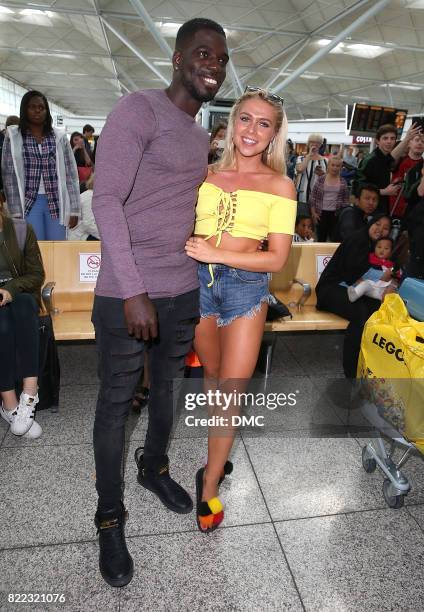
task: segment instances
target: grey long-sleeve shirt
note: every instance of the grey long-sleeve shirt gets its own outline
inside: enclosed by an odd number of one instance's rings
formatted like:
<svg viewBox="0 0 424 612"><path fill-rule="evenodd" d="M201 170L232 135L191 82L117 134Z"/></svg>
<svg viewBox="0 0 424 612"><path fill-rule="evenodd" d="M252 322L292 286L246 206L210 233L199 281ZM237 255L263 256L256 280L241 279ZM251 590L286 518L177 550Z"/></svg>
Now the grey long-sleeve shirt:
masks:
<svg viewBox="0 0 424 612"><path fill-rule="evenodd" d="M193 229L197 189L207 174L208 133L189 115L173 104L163 90L145 90L128 95L120 100L109 116L100 136L96 156L96 171L93 201L93 210L102 240L102 261L96 289L98 295L125 299L146 292L152 298L179 296L198 287L197 264L185 254L184 246Z"/></svg>

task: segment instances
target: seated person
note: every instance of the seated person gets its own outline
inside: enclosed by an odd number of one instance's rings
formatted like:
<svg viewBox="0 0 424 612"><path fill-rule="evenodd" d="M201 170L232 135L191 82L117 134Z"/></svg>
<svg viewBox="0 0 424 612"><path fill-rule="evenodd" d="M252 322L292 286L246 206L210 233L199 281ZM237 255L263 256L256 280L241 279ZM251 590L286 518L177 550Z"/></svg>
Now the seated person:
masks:
<svg viewBox="0 0 424 612"><path fill-rule="evenodd" d="M355 232L341 243L320 276L316 289L317 303L317 309L333 313L350 321L345 333L343 353L343 367L346 378L355 378L362 334L365 323L368 319L381 305L380 301L364 295L353 303L349 300L347 288L361 278L369 268L369 252L374 249L374 245L380 238L389 236L391 228L390 217L380 214L372 218L367 226Z"/></svg>
<svg viewBox="0 0 424 612"><path fill-rule="evenodd" d="M81 205L81 216L77 225L73 228L68 230L68 240L72 240L76 241L81 240L101 240L92 209L92 203L94 180L94 174L92 174L85 183L86 187L85 191L81 193L80 199Z"/></svg>
<svg viewBox="0 0 424 612"><path fill-rule="evenodd" d="M358 230L366 226L371 215L373 215L377 208L379 199L379 192L378 188L370 184L363 184L359 190L359 195L354 205L350 205L344 208L340 211L334 233L334 238L336 242L341 242Z"/></svg>
<svg viewBox="0 0 424 612"><path fill-rule="evenodd" d="M293 242L305 242L314 241L312 217L309 215L298 215L296 219L295 229L295 233L293 238Z"/></svg>
<svg viewBox="0 0 424 612"><path fill-rule="evenodd" d="M39 247L32 227L23 220L13 220L7 217L2 207L0 207L0 391L1 401L0 414L10 426L11 432L15 435L33 439L38 438L43 431L34 419L36 405L38 401L39 348L39 320L38 315L41 302L41 289L44 278L44 271ZM23 390L18 401L14 387L20 380L23 384Z"/></svg>
<svg viewBox="0 0 424 612"><path fill-rule="evenodd" d="M348 287L348 296L350 301L354 302L363 295L365 295L381 301L385 290L388 286L392 284L394 263L390 259L393 249L393 240L389 237L383 237L375 242L374 251L369 254L369 259L370 267L356 283Z"/></svg>

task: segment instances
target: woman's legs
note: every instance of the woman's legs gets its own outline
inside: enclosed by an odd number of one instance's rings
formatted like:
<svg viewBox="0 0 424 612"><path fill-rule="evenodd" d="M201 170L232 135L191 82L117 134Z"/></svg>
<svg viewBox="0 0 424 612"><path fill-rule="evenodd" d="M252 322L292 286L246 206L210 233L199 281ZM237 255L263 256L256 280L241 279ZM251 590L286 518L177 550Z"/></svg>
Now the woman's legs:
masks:
<svg viewBox="0 0 424 612"><path fill-rule="evenodd" d="M214 371L210 372L214 377L217 375L220 391L224 393L240 393L244 392L254 371L257 361L268 307L265 302L258 313L252 317L239 317L227 326L216 328L216 321L212 319L215 325L215 332L212 331L212 324L208 327L210 347L209 354ZM218 489L218 483L223 474L224 466L228 458L234 441L235 429L230 425L210 428L208 440L208 462L204 475L203 500L208 500L217 495ZM231 419L231 415L238 413L238 405L233 405L223 414L218 415ZM203 362L201 356L198 352L201 363L207 363L207 356ZM204 336L200 344L206 344Z"/></svg>
<svg viewBox="0 0 424 612"><path fill-rule="evenodd" d="M364 296L353 303L349 300L347 288L339 285L335 285L326 289L325 292L320 292L319 297L319 309L331 312L347 319L350 321L345 333L343 356L343 367L346 378L355 378L363 329L365 324L368 319L381 305L380 301Z"/></svg>
<svg viewBox="0 0 424 612"><path fill-rule="evenodd" d="M39 362L39 346L38 307L33 295L22 293L15 296L12 302L4 307L0 308L0 362L2 366L0 372L0 389L4 412L2 416L12 425L12 432L20 435L24 434L34 427L33 413L36 402ZM21 396L21 401L18 401L15 391L15 384L19 379L23 379L23 392ZM38 437L41 433L41 428L37 425L30 437ZM18 416L11 416L4 413L14 413L19 404Z"/></svg>
<svg viewBox="0 0 424 612"><path fill-rule="evenodd" d="M317 234L317 242L326 242L328 238L331 240L333 235L336 221L335 212L333 211L327 211L325 210L321 212L320 220L317 224L316 230Z"/></svg>
<svg viewBox="0 0 424 612"><path fill-rule="evenodd" d="M38 195L30 211L26 217L26 221L31 224L38 240L46 240L45 221L44 223L45 213L45 208L47 205L47 200L46 196Z"/></svg>
<svg viewBox="0 0 424 612"><path fill-rule="evenodd" d="M59 224L59 219L53 219L50 214L48 203L47 196L43 195L38 195L26 219L32 226L36 234L38 240L66 240L66 227Z"/></svg>
<svg viewBox="0 0 424 612"><path fill-rule="evenodd" d="M66 240L66 227L60 224L58 219L52 218L49 211L47 206L47 211L44 219L46 240L55 240L59 241L62 240Z"/></svg>

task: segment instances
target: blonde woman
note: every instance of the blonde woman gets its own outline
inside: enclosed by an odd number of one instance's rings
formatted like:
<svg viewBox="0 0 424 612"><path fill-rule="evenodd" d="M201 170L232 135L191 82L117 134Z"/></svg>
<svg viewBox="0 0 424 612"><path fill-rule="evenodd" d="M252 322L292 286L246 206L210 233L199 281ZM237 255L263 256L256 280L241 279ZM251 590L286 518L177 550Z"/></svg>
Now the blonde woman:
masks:
<svg viewBox="0 0 424 612"><path fill-rule="evenodd" d="M292 181L285 176L284 154L286 145L287 123L281 98L259 88L247 88L246 92L237 100L230 114L224 150L221 160L211 167L207 179L200 188L196 212L195 234L186 244L186 254L200 262L199 269L201 319L195 333L195 349L204 367L205 383L208 389L244 391L255 369L266 317L268 305L272 300L268 287L269 273L279 271L287 260L294 231L296 212L296 193ZM218 487L229 464L227 460L232 447L235 431L230 427L211 427L209 431L207 466L198 471L196 478L198 527L203 533L215 529L223 519L223 506L218 497ZM268 237L268 251L258 251L259 242ZM217 415L216 406L210 406L210 412Z"/></svg>

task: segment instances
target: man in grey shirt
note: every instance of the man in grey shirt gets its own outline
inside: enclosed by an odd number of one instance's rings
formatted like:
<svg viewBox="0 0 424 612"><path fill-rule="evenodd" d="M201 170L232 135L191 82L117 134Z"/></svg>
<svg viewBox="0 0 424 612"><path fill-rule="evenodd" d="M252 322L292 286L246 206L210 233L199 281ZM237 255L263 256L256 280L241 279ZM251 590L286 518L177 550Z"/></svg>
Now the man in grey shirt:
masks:
<svg viewBox="0 0 424 612"><path fill-rule="evenodd" d="M183 373L185 355L190 349L199 315L199 294L196 262L186 256L184 246L193 229L197 188L207 175L208 135L194 120L201 104L214 98L225 78L228 55L225 32L217 23L206 19L193 19L179 28L173 59L173 79L167 90L145 90L131 94L120 101L109 116L99 139L96 157L96 177L93 201L93 209L102 242L102 264L96 289L93 315L99 358L100 389L96 409L93 440L96 468L96 486L99 498L95 520L99 534L100 554L99 567L104 580L113 587L129 584L133 574L133 562L126 547L124 529L125 511L122 501L123 480L121 474L126 421L143 362L143 352L149 348L151 382L148 429L143 453L136 453L139 483L157 495L166 507L177 513L191 512L193 505L188 493L170 477L167 450L173 419L172 380Z"/></svg>

